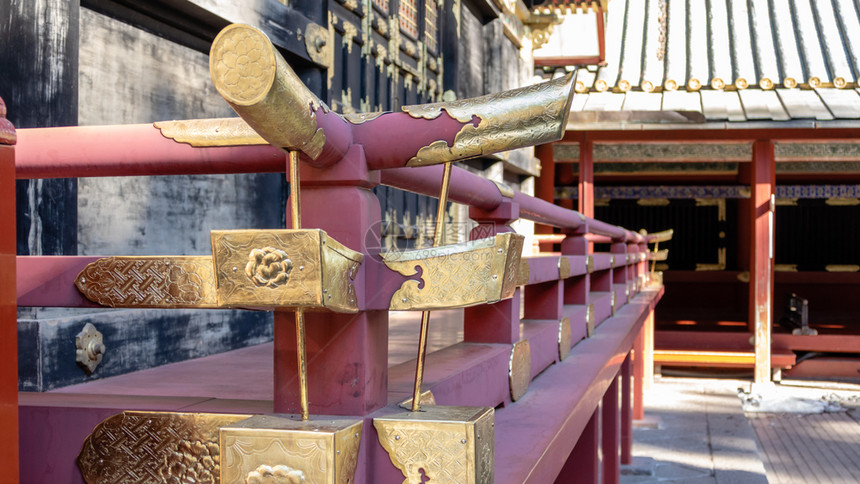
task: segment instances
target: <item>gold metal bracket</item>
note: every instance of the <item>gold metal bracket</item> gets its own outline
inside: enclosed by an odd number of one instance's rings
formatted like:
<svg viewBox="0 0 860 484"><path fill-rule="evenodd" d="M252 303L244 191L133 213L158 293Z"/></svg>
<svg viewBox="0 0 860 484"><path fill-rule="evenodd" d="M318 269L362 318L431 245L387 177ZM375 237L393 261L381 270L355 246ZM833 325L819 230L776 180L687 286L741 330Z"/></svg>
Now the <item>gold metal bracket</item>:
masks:
<svg viewBox="0 0 860 484"><path fill-rule="evenodd" d="M559 279L562 280L569 278L571 274L570 261L569 257L561 256L558 261Z"/></svg>
<svg viewBox="0 0 860 484"><path fill-rule="evenodd" d="M586 270L588 274L590 274L594 272L594 259L593 255L587 255L586 258Z"/></svg>
<svg viewBox="0 0 860 484"><path fill-rule="evenodd" d="M414 276L418 266L423 284L415 280L407 280L393 295L390 304L390 310L422 310L456 308L495 302L512 297L517 285L524 237L518 234L506 233L492 237L464 243L433 248L387 253L383 255L385 266L405 276Z"/></svg>
<svg viewBox="0 0 860 484"><path fill-rule="evenodd" d="M529 260L525 258L520 258L519 271L517 278L517 286L527 285L529 281L530 277L530 265Z"/></svg>
<svg viewBox="0 0 860 484"><path fill-rule="evenodd" d="M617 300L615 291L613 290L611 293L611 315L615 317L616 311L616 306Z"/></svg>
<svg viewBox="0 0 860 484"><path fill-rule="evenodd" d="M160 130L162 135L179 143L186 143L195 147L254 145L268 145L269 143L265 140L241 118L233 118L199 119L154 122L154 127Z"/></svg>
<svg viewBox="0 0 860 484"><path fill-rule="evenodd" d="M404 484L422 482L421 469L430 482L473 484L489 484L494 482L494 410L489 407L428 406L420 411L399 413L374 419L374 425L378 433L381 445L387 451L392 462L404 475Z"/></svg>
<svg viewBox="0 0 860 484"><path fill-rule="evenodd" d="M563 361L570 353L572 341L571 328L569 317L563 317L559 323L558 345L559 361Z"/></svg>
<svg viewBox="0 0 860 484"><path fill-rule="evenodd" d="M314 420L298 420L279 416L259 415L220 428L221 455L221 483L264 482L296 482L342 484L353 482L357 462L362 430L362 421L342 418L318 418ZM266 477L267 472L274 478L279 471L284 479L275 479L254 481L254 477Z"/></svg>
<svg viewBox="0 0 860 484"><path fill-rule="evenodd" d="M530 373L531 369L531 362L530 345L528 340L524 339L514 344L512 348L509 366L509 377L510 389L512 401L516 401L523 396L527 392L531 377Z"/></svg>
<svg viewBox="0 0 860 484"><path fill-rule="evenodd" d="M319 229L293 229L289 230L245 230L212 232L212 246L217 284L218 303L220 307L266 307L326 309L338 312L356 312L358 308L353 280L363 259L363 255L345 247Z"/></svg>

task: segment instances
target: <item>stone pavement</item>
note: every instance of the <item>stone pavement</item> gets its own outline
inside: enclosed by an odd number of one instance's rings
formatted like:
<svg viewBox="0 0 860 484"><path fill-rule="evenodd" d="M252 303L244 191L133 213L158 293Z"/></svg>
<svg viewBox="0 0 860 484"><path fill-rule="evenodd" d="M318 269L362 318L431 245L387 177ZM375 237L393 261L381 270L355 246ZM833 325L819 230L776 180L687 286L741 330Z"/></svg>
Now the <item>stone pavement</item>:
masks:
<svg viewBox="0 0 860 484"><path fill-rule="evenodd" d="M633 465L622 467L621 482L630 484L663 482L692 483L748 483L752 484L768 482L754 431L744 415L741 402L737 395L739 386L749 388L749 383L733 380L678 378L661 378L655 382L645 396L645 423L634 428Z"/></svg>

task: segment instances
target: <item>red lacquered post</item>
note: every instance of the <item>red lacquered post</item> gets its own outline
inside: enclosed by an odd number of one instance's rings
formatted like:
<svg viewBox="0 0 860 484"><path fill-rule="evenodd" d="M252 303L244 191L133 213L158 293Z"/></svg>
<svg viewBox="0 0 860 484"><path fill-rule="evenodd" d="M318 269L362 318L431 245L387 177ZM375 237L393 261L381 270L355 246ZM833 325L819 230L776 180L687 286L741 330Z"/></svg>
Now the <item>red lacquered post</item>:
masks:
<svg viewBox="0 0 860 484"><path fill-rule="evenodd" d="M640 420L644 419L644 393L643 388L645 352L645 347L644 343L645 335L644 325L634 341L633 352L634 352L633 369L633 419Z"/></svg>
<svg viewBox="0 0 860 484"><path fill-rule="evenodd" d="M600 444L600 418L601 412L598 406L579 438L555 482L557 484L597 484L600 480L600 456L598 451Z"/></svg>
<svg viewBox="0 0 860 484"><path fill-rule="evenodd" d="M368 174L362 148L353 145L342 161L328 168L316 168L306 165L301 168L302 226L320 228L337 241L354 250L367 254L354 280L360 313L354 314L341 314L326 312L305 312L309 404L311 414L342 415L365 415L387 404L388 311L384 310L367 310L369 293L375 289L365 281L376 271L369 268L377 264L379 248L373 245L379 240L380 210L378 200L370 190L373 176ZM295 319L293 311L276 311L275 316L275 377L274 408L276 412L296 413L300 407L296 347Z"/></svg>
<svg viewBox="0 0 860 484"><path fill-rule="evenodd" d="M500 343L509 344L516 343L520 338L520 289L516 288L513 297L493 304L475 306L464 309L464 341L479 343ZM491 211L482 210L474 207L470 208L470 217L480 224L473 229L469 239L474 240L512 231L509 224L519 218L519 205L506 197L499 206Z"/></svg>
<svg viewBox="0 0 860 484"><path fill-rule="evenodd" d="M14 144L16 139L15 129L5 117L6 107L0 98L0 223L2 227L0 231L0 426L3 430L3 437L0 441L0 467L7 482L17 482L19 469L18 462L18 392L16 286L15 154Z"/></svg>
<svg viewBox="0 0 860 484"><path fill-rule="evenodd" d="M621 465L628 465L632 463L633 430L632 426L631 387L632 365L631 354L628 353L622 365L621 372L621 407L620 411L621 415Z"/></svg>
<svg viewBox="0 0 860 484"><path fill-rule="evenodd" d="M620 480L619 453L619 445L620 441L619 436L620 431L619 424L619 402L618 393L619 389L618 380L617 376L613 380L603 398L602 405L602 440L603 462L603 484L617 484Z"/></svg>
<svg viewBox="0 0 860 484"><path fill-rule="evenodd" d="M759 140L754 143L753 150L750 208L750 265L749 300L749 327L755 334L755 383L760 384L771 382L771 329L773 322L773 263L775 170L774 143L768 140Z"/></svg>

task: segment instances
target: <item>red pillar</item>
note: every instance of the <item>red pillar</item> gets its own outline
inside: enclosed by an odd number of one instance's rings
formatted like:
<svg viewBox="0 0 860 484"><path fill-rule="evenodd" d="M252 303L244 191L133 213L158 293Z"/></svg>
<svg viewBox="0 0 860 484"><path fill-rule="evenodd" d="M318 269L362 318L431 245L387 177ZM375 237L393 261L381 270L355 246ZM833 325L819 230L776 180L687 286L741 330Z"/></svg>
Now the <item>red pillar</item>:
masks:
<svg viewBox="0 0 860 484"><path fill-rule="evenodd" d="M311 414L346 415L365 415L387 404L388 311L379 309L362 311L357 314L341 314L326 312L305 312L309 405ZM369 190L373 176L368 174L363 151L354 145L341 162L326 170L302 164L301 180L302 227L321 228L337 241L354 250L367 254L354 280L359 307L367 308L376 286L370 278L369 266L380 263L374 255L380 251L374 244L379 240L380 208L377 197ZM274 379L274 412L296 413L299 408L295 323L292 311L276 311L274 325ZM289 209L287 227L291 226Z"/></svg>
<svg viewBox="0 0 860 484"><path fill-rule="evenodd" d="M757 140L753 146L753 157L751 169L750 226L750 245L749 322L755 338L755 383L759 384L771 382L771 330L773 322L773 310L772 305L773 283L774 220L775 168L774 146L770 140Z"/></svg>
<svg viewBox="0 0 860 484"><path fill-rule="evenodd" d="M632 361L630 352L628 353L622 365L621 374L621 464L628 465L632 463L633 428L631 393Z"/></svg>
<svg viewBox="0 0 860 484"><path fill-rule="evenodd" d="M634 341L633 352L634 352L633 367L633 417L636 421L644 419L644 391L643 387L644 371L644 349L645 331L644 325Z"/></svg>
<svg viewBox="0 0 860 484"><path fill-rule="evenodd" d="M557 484L598 484L600 477L600 455L599 451L600 443L600 408L598 407L590 419L579 438L555 482Z"/></svg>
<svg viewBox="0 0 860 484"><path fill-rule="evenodd" d="M579 181L578 185L579 199L578 211L587 217L594 218L594 195L593 154L593 142L589 140L580 142L579 150Z"/></svg>
<svg viewBox="0 0 860 484"><path fill-rule="evenodd" d="M18 482L18 409L17 330L16 294L16 270L15 263L16 247L15 194L15 167L14 152L15 132L13 127L5 118L5 105L0 98L0 228L0 297L0 426L3 430L3 437L0 441L0 468L5 482Z"/></svg>
<svg viewBox="0 0 860 484"><path fill-rule="evenodd" d="M619 446L620 442L619 435L620 431L619 420L619 400L618 395L619 389L618 380L618 376L613 380L603 398L602 405L602 440L603 462L603 484L618 484L620 480L620 475Z"/></svg>
<svg viewBox="0 0 860 484"><path fill-rule="evenodd" d="M535 197L539 199L553 203L555 196L555 163L553 153L553 143L535 146L535 155L540 161L541 168L539 177L537 177L535 189ZM544 234L549 234L553 233L553 227L535 223L535 233Z"/></svg>

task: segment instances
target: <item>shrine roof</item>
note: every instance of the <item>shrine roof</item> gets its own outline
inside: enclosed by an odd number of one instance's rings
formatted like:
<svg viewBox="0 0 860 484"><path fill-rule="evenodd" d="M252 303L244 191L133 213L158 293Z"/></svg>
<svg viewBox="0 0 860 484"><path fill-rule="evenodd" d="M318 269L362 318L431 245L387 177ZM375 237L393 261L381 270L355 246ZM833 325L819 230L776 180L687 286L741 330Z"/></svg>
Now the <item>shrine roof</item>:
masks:
<svg viewBox="0 0 860 484"><path fill-rule="evenodd" d="M596 120L595 114L616 111L654 113L650 120L646 114L644 122L667 122L666 112L686 112L680 121L724 125L754 121L770 124L776 120L780 126L860 126L860 111L860 93L857 88L860 75L860 12L854 0L811 2L807 0L707 2L678 0L613 0L608 6L605 66L577 69L572 120Z"/></svg>

